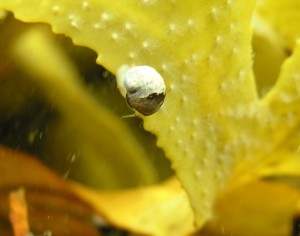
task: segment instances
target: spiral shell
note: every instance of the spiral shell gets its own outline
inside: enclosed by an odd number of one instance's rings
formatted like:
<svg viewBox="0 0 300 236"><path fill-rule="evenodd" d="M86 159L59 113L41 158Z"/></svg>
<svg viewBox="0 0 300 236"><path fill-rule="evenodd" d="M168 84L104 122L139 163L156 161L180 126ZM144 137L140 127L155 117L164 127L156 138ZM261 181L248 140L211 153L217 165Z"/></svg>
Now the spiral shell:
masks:
<svg viewBox="0 0 300 236"><path fill-rule="evenodd" d="M164 101L165 97L165 93L166 87L163 79L161 75L153 68L145 65L141 66L136 66L131 68L126 65L122 65L119 69L117 73L117 85L119 90L122 95L126 100L129 106L135 111L145 116L151 115L158 111Z"/></svg>

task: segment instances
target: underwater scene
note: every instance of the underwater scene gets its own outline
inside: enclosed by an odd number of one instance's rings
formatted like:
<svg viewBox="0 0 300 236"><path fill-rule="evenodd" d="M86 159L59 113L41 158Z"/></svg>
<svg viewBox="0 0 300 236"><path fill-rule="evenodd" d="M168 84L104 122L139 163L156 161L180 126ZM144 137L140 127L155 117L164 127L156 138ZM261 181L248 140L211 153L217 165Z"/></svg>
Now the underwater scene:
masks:
<svg viewBox="0 0 300 236"><path fill-rule="evenodd" d="M300 236L300 1L296 0L185 0L40 0L0 0L0 235L25 236L62 236L66 235L109 236L141 235L168 236Z"/></svg>

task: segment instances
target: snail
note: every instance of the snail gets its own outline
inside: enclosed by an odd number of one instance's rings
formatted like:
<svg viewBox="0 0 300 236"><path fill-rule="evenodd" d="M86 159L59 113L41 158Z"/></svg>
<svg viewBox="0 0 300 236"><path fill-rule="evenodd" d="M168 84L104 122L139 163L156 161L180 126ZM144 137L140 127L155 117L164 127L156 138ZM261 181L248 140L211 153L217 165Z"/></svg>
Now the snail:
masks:
<svg viewBox="0 0 300 236"><path fill-rule="evenodd" d="M164 81L162 77L155 69L151 67L146 65L130 67L127 65L122 65L117 72L117 87L121 94L126 100L130 108L135 111L134 117L137 113L146 116L152 115L158 111L162 105L164 101L166 92L165 93L166 87Z"/></svg>

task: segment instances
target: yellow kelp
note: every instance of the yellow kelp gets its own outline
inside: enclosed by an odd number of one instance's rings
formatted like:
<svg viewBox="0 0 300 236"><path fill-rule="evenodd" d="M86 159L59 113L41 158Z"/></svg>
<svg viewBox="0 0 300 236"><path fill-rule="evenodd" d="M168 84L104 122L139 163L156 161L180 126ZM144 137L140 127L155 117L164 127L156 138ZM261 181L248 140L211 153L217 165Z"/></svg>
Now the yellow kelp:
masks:
<svg viewBox="0 0 300 236"><path fill-rule="evenodd" d="M194 210L196 223L200 226L211 216L214 200L235 167L239 165L229 183L237 184L256 175L262 160L272 156L278 146L282 145L295 130L299 121L299 53L299 48L295 51L292 57L285 62L278 81L272 90L261 101L257 97L255 83L252 72L251 37L251 19L255 1L225 0L201 1L197 0L179 1L133 0L121 1L89 0L77 1L65 0L39 1L35 0L21 1L14 0L8 1L0 0L0 7L12 11L18 19L29 22L44 22L50 24L56 33L62 33L70 37L75 44L89 47L98 53L97 62L115 74L122 64L135 65L147 64L154 67L164 76L167 86L167 97L161 110L154 115L143 119L145 128L157 135L158 145L164 149L189 197ZM234 181L241 176L245 177L235 183Z"/></svg>

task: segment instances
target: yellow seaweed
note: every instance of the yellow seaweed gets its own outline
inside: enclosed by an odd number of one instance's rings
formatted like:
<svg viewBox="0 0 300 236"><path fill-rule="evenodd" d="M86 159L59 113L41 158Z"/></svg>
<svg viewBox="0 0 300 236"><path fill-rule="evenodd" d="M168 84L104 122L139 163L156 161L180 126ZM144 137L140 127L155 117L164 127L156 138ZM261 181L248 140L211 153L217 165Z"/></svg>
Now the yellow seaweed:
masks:
<svg viewBox="0 0 300 236"><path fill-rule="evenodd" d="M254 14L253 21L252 19L254 30L252 40L253 51L254 57L253 65L253 69L257 86L257 90L260 97L263 97L272 87L274 85L279 74L281 65L288 56L288 54L280 37L276 31L272 28L266 20L264 20L255 10Z"/></svg>
<svg viewBox="0 0 300 236"><path fill-rule="evenodd" d="M251 26L250 21L255 1L230 1L218 0L209 2L192 0L187 2L177 1L85 1L41 1L34 0L25 2L1 0L0 7L13 11L16 17L24 21L50 23L54 32L67 34L77 44L89 47L98 53L97 62L114 72L123 64L149 64L162 73L168 87L166 101L160 112L144 119L145 128L158 136L158 146L163 147L189 196L196 215L196 222L199 227L211 214L211 209L214 199L238 160L243 159L246 151L254 146L250 143L255 137L251 136L252 128L241 118L247 116L250 108L250 120L254 114L257 97L251 67ZM240 132L245 129L244 139L240 142Z"/></svg>
<svg viewBox="0 0 300 236"><path fill-rule="evenodd" d="M77 184L72 183L71 187L80 197L93 205L112 224L122 228L126 228L134 232L144 235L172 235L177 236L192 234L195 230L193 222L193 215L187 199L186 193L182 189L177 179L174 178L161 184L146 187L139 189L131 189L123 191L110 192L96 191L91 190ZM130 206L125 203L131 202Z"/></svg>
<svg viewBox="0 0 300 236"><path fill-rule="evenodd" d="M226 192L218 199L215 208L216 217L203 228L200 235L205 235L209 236L216 235L225 235L248 236L257 235L255 236L291 235L291 230L292 218L296 213L297 204L299 204L299 191L285 185L276 183L272 183L265 181L252 181L233 190L235 191Z"/></svg>
<svg viewBox="0 0 300 236"><path fill-rule="evenodd" d="M196 0L182 1L129 0L108 2L103 0L61 1L49 0L39 1L35 0L21 1L14 0L8 1L0 0L0 7L12 11L18 19L29 22L44 22L50 24L56 33L62 33L70 37L76 44L89 47L98 53L97 62L114 73L123 64L135 65L147 64L156 68L165 78L167 86L167 95L165 103L158 113L150 117L143 117L145 128L157 135L159 145L164 149L189 197L195 213L195 218L198 228L212 215L212 204L230 176L231 189L238 183L265 175L284 173L297 174L297 168L286 167L287 161L297 161L297 145L288 140L296 132L299 122L300 50L298 45L291 57L285 62L280 72L279 78L274 87L262 99L258 99L252 69L251 46L251 19L255 1L229 0L200 1ZM294 27L300 14L290 14L291 8L300 9L295 1L291 1L285 5L284 1L261 1L258 8L259 15L267 22L269 18L274 25L274 31L280 30L291 50L298 35L298 28ZM283 6L285 10L279 19L273 10ZM278 61L273 61L279 65L284 56L279 49ZM272 167L270 163L275 160L277 164ZM278 38L273 47L280 44ZM287 20L293 23L287 25Z"/></svg>
<svg viewBox="0 0 300 236"><path fill-rule="evenodd" d="M300 6L300 2L296 0L291 0L287 1L283 0L274 1L270 0L262 0L258 1L257 8L257 14L268 22L269 25L276 31L278 35L285 44L289 49L289 50L293 50L297 39L299 39L300 31L298 22L300 18L299 14Z"/></svg>
<svg viewBox="0 0 300 236"><path fill-rule="evenodd" d="M300 69L299 65L300 61L300 43L298 41L291 57L286 60L282 66L278 79L272 89L259 103L261 114L264 114L264 118L270 122L264 125L265 133L265 153L263 154L261 148L259 151L260 153L254 156L250 162L244 162L239 174L253 178L254 176L283 175L293 175L297 176L300 174L298 166L299 166L299 138L298 129L300 116L298 106L299 108L300 96Z"/></svg>
<svg viewBox="0 0 300 236"><path fill-rule="evenodd" d="M29 84L38 88L39 92L43 94L64 116L65 122L65 127L76 127L75 132L76 132L78 149L84 153L86 158L92 163L100 181L106 182L106 186L114 187L122 184L122 180L131 179L136 182L141 183L153 183L157 178L156 174L142 149L138 148L139 145L120 118L114 115L108 110L97 102L87 91L81 80L80 76L61 49L49 34L48 30L41 26L37 26L29 29L19 36L13 44L11 53L21 64L23 68L23 73L32 75L27 79ZM102 159L107 164L104 170L99 168ZM92 172L91 165L87 172ZM89 162L82 162L82 165ZM64 141L64 145L69 142ZM21 81L26 79L20 78Z"/></svg>

